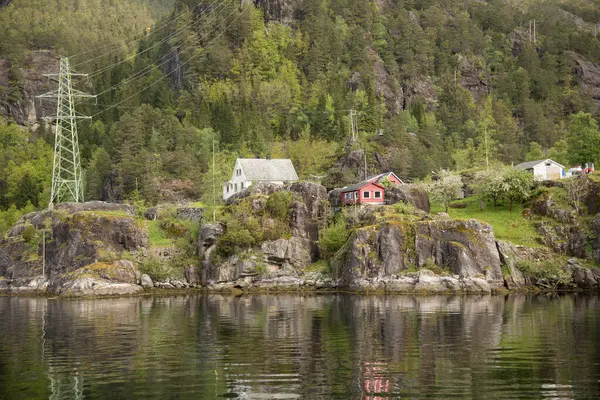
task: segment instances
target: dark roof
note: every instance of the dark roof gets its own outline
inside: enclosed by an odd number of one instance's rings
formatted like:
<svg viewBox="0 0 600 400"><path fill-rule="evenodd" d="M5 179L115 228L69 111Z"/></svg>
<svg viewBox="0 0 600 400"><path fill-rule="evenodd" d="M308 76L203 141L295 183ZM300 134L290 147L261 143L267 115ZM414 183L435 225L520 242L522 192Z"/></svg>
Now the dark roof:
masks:
<svg viewBox="0 0 600 400"><path fill-rule="evenodd" d="M531 169L540 164L548 161L553 163L563 168L565 167L562 165L550 159L543 159L541 160L540 160L525 162L519 164L515 166L515 168L523 170Z"/></svg>
<svg viewBox="0 0 600 400"><path fill-rule="evenodd" d="M354 191L370 184L376 185L377 186L385 190L385 187L377 183L373 182L365 181L366 182L362 182L344 187L340 189L338 189L342 192Z"/></svg>
<svg viewBox="0 0 600 400"><path fill-rule="evenodd" d="M248 159L240 158L238 160L247 180L258 181L297 181L299 178L290 159Z"/></svg>

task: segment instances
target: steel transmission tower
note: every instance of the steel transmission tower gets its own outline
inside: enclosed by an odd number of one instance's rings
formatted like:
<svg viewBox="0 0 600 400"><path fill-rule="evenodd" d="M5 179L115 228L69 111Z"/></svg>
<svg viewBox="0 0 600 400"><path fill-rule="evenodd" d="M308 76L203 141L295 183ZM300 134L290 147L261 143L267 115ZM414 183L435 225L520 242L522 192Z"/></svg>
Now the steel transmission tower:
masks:
<svg viewBox="0 0 600 400"><path fill-rule="evenodd" d="M38 96L40 98L57 98L57 110L55 118L45 118L55 120L55 136L51 194L49 208L53 209L53 204L67 201L80 202L84 201L81 163L78 142L77 119L91 119L91 117L78 115L75 110L75 98L94 98L95 96L81 92L73 88L72 76L87 76L87 74L71 73L68 58L60 58L60 70L58 74L46 74L46 76L55 77L58 82L58 90Z"/></svg>

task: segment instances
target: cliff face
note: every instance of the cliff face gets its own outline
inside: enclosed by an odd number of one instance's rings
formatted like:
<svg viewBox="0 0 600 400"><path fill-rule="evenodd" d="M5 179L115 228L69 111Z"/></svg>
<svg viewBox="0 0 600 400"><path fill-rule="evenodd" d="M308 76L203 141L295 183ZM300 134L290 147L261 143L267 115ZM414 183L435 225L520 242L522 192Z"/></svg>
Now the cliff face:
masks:
<svg viewBox="0 0 600 400"><path fill-rule="evenodd" d="M22 67L14 66L8 61L0 57L0 115L13 119L18 125L33 125L44 117L50 117L56 114L56 103L50 100L41 101L36 96L55 89L55 84L43 74L57 73L59 69L59 58L50 51L41 50L29 52Z"/></svg>
<svg viewBox="0 0 600 400"><path fill-rule="evenodd" d="M45 286L36 288L58 294L69 294L86 293L86 289L91 289L95 286L102 291L93 294L121 294L138 291L135 287L126 286L135 283L136 270L132 262L120 258L125 257L129 259L131 252L147 247L147 232L140 227L134 217L136 211L129 206L109 205L99 202L91 202L84 205L59 205L55 211L45 211L29 214L23 217L0 242L0 276L4 278L4 285L20 286L25 282L35 282ZM111 287L111 283L115 283L120 290Z"/></svg>

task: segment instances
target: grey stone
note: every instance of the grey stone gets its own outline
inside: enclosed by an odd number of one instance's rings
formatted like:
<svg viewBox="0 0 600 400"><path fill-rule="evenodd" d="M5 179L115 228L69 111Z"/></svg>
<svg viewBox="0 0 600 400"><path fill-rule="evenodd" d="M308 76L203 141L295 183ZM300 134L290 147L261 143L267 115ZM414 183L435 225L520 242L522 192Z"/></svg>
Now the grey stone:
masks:
<svg viewBox="0 0 600 400"><path fill-rule="evenodd" d="M147 290L152 289L154 288L154 284L152 280L147 274L143 274L140 279L140 283L143 288Z"/></svg>

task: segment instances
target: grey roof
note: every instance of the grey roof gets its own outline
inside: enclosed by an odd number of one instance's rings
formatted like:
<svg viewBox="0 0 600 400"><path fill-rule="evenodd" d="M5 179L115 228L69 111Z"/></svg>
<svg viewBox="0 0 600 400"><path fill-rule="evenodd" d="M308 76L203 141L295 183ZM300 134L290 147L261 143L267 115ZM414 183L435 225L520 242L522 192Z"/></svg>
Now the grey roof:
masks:
<svg viewBox="0 0 600 400"><path fill-rule="evenodd" d="M539 164L549 161L563 168L565 167L562 165L550 159L543 159L541 160L540 160L525 162L519 164L515 166L515 168L523 170L525 170L533 168Z"/></svg>
<svg viewBox="0 0 600 400"><path fill-rule="evenodd" d="M238 160L247 180L258 181L296 181L299 179L294 167L290 159L244 159L240 158Z"/></svg>
<svg viewBox="0 0 600 400"><path fill-rule="evenodd" d="M341 192L346 192L350 191L357 190L369 184L374 184L383 188L381 185L375 182L364 181L359 183L346 186L340 189Z"/></svg>

